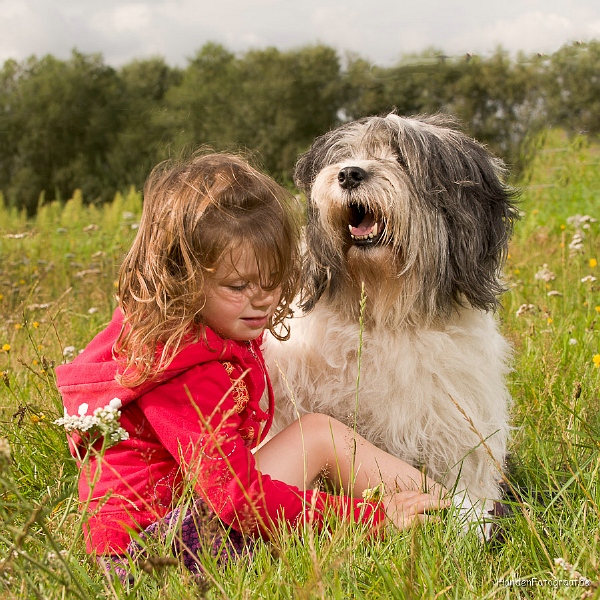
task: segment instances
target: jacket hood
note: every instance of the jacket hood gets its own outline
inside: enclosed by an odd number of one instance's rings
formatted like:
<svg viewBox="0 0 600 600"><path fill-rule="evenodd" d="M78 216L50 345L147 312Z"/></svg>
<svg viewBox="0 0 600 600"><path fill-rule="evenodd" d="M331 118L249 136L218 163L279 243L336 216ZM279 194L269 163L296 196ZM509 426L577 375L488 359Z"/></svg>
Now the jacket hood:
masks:
<svg viewBox="0 0 600 600"><path fill-rule="evenodd" d="M221 338L211 330L206 327L206 336L207 344L191 344L181 349L167 368L160 376L133 388L122 386L116 379L116 375L123 371L123 365L113 357L113 348L123 325L123 314L119 308L114 313L112 319L107 328L97 335L82 352L70 363L57 366L55 370L57 386L62 396L66 413L73 415L80 414L80 407L84 414L93 414L95 409L107 406L112 399L119 398L123 407L158 385L197 365L210 361L231 359L235 349L234 345Z"/></svg>

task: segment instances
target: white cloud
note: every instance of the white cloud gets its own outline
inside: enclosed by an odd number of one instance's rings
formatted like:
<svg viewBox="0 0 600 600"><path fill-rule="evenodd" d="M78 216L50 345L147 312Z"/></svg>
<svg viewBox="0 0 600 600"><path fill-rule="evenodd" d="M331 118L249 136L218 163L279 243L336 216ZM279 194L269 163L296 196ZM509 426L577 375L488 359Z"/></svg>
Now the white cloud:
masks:
<svg viewBox="0 0 600 600"><path fill-rule="evenodd" d="M55 0L0 0L0 61L12 57L20 60L32 54L41 55L51 53L60 58L67 58L73 47L85 53L101 52L108 63L118 66L136 58L160 54L170 65L181 65L208 41L222 43L233 52L275 46L283 50L303 45L321 43L334 47L343 55L347 50L382 65L390 64L406 53L418 53L432 46L450 54L469 52L484 54L491 52L499 45L510 51L541 52L550 53L569 41L600 38L600 6L597 0L573 0L568 5L562 0L504 0L499 3L483 3L479 0L446 1L424 0L411 4L397 0L370 0L367 5L364 0L302 0L296 3L284 0Z"/></svg>
<svg viewBox="0 0 600 600"><path fill-rule="evenodd" d="M490 50L499 45L513 52L522 51L526 53L545 52L551 52L568 42L580 39L587 41L592 38L600 35L600 22L581 24L574 23L568 16L537 11L521 14L512 19L501 19L471 31L468 35L455 36L447 41L450 50L471 51L469 44L475 52L479 52L483 49Z"/></svg>
<svg viewBox="0 0 600 600"><path fill-rule="evenodd" d="M113 24L115 29L118 33L135 32L140 32L149 26L152 17L151 10L146 4L140 3L136 3L117 7L113 13Z"/></svg>

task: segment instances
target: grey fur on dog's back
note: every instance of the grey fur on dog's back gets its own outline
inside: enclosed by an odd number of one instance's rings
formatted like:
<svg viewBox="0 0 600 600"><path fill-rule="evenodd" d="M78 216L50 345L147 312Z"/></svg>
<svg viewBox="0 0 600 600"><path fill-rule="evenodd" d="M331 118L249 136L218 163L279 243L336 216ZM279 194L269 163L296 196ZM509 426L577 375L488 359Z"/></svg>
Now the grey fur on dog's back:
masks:
<svg viewBox="0 0 600 600"><path fill-rule="evenodd" d="M509 428L508 415L509 397L504 380L509 369L510 347L500 334L493 314L503 290L501 271L516 214L513 191L504 183L505 166L483 146L457 130L451 119L439 115L405 118L392 114L382 117L371 117L348 123L316 139L312 147L298 159L294 180L307 197L306 248L303 269L303 288L299 302L305 314L291 320L291 340L280 344L269 339L266 351L279 400L277 421L280 427L304 412L324 412L356 426L360 433L384 449L426 469L431 476L468 494L473 502L498 498L498 464L503 464ZM357 395L357 359L360 316L364 322L359 390ZM367 294L364 314L359 314L362 293ZM357 178L349 183L346 174Z"/></svg>

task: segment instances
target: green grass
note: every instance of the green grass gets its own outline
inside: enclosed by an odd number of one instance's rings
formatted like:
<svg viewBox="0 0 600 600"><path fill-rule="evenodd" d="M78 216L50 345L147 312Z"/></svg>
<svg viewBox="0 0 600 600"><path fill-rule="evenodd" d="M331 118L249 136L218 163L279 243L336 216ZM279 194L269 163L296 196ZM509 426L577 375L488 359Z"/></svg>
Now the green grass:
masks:
<svg viewBox="0 0 600 600"><path fill-rule="evenodd" d="M514 517L505 523L505 543L493 547L482 545L475 536L462 536L452 517L403 533L389 532L383 539L371 537L364 530L333 523L330 531L297 533L283 529L273 544L259 543L252 558L221 568L206 556L207 581L200 587L178 566L150 562L135 568L136 585L127 592L108 582L83 553L80 515L75 495L76 467L68 452L63 432L51 422L63 414L51 367L78 352L108 322L115 305L115 281L119 264L133 239L141 208L140 195L133 192L103 207L85 207L79 194L67 203L43 206L34 220L0 207L0 514L0 597L5 598L362 598L582 598L586 591L598 598L598 587L568 587L560 581L583 576L597 583L600 578L600 401L600 371L593 359L600 354L600 283L587 277L600 277L600 222L589 222L577 253L569 249L578 228L569 217L579 214L600 219L600 149L583 138L568 140L555 131L548 134L534 164L521 198L522 219L517 225L506 270L507 291L499 317L503 331L516 348L510 387L514 398L510 482L521 498L513 503ZM547 584L509 587L498 582L533 579ZM153 556L167 557L165 549L157 548ZM4 439L10 444L10 459L6 457Z"/></svg>

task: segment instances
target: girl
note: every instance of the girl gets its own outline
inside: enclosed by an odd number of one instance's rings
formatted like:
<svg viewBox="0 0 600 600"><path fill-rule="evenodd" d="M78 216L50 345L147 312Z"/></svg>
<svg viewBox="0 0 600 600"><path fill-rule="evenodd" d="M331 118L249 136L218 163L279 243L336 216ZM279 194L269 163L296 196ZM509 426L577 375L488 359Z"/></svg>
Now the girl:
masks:
<svg viewBox="0 0 600 600"><path fill-rule="evenodd" d="M377 449L342 424L321 414L305 416L254 451L267 434L273 415L273 393L260 349L265 328L280 339L286 338L285 322L298 282L298 231L287 192L236 156L206 153L181 164L159 164L145 185L143 213L137 237L122 266L119 283L119 306L110 323L72 363L57 367L57 382L67 413L85 418L102 408L120 408L121 441L101 453L92 451L81 464L80 499L88 506L84 531L88 551L116 562L142 548L130 536L146 538L179 528L175 543L189 569L201 572L196 553L209 542L215 551L239 551L257 536L269 537L282 520L294 524L307 520L321 525L326 508L346 519L377 525L387 520L401 528L422 517L425 510L440 508L443 490L411 466ZM329 495L312 487L323 472L344 494ZM70 438L72 453L81 460L90 443L82 432ZM381 500L363 501L361 493L383 482L385 493ZM196 499L188 509L181 500L185 486L193 486Z"/></svg>

